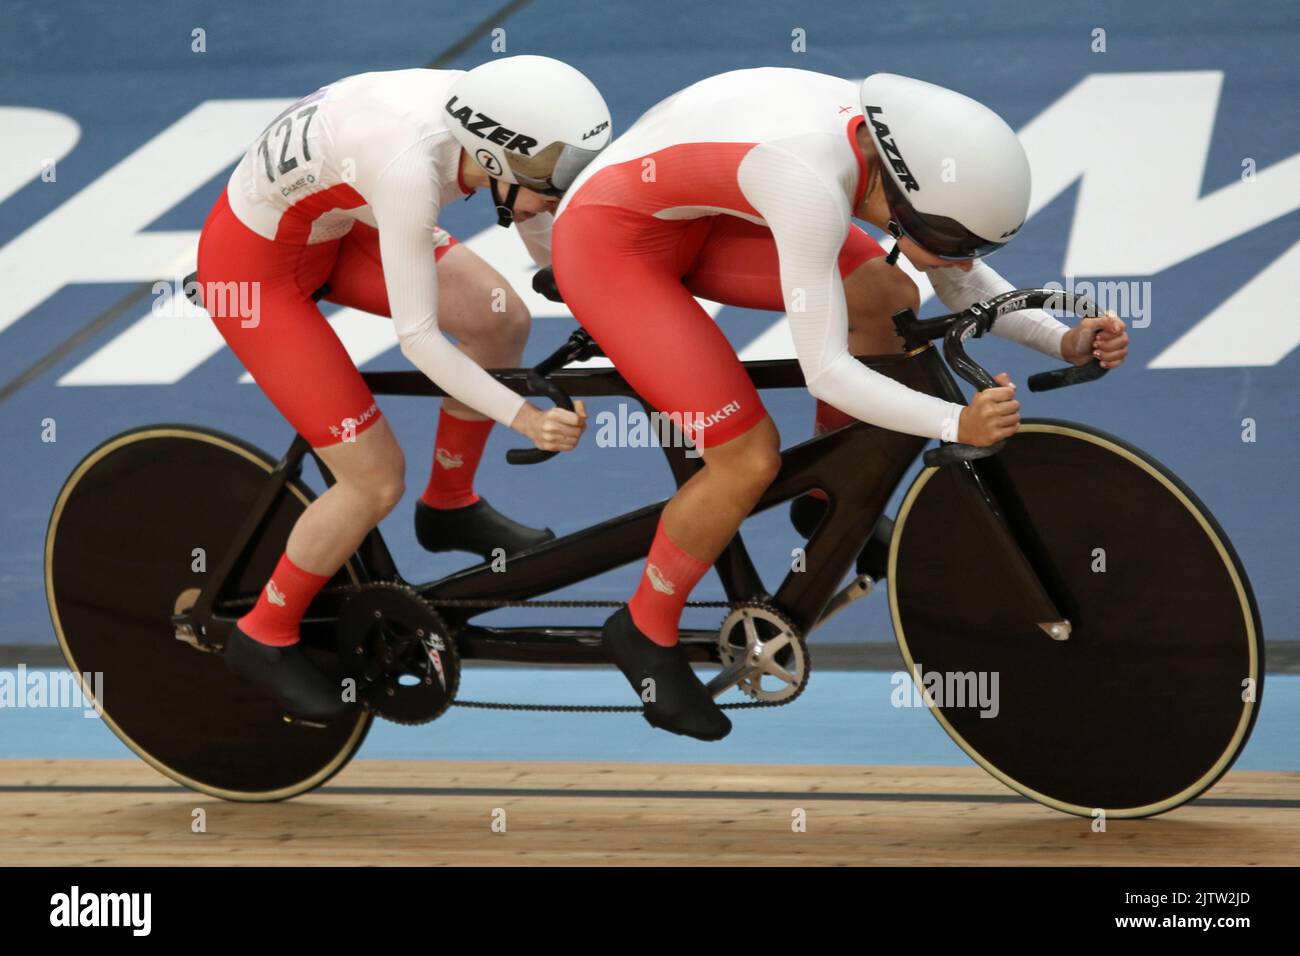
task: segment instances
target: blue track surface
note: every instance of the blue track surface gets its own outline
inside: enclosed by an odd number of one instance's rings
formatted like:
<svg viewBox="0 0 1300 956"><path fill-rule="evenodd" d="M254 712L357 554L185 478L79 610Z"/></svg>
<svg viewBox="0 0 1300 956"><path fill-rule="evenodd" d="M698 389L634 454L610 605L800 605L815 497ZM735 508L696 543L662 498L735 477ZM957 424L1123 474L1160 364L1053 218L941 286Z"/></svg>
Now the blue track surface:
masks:
<svg viewBox="0 0 1300 956"><path fill-rule="evenodd" d="M431 725L407 728L376 720L357 757L364 759L623 761L796 764L971 765L970 761L924 709L892 705L901 676L883 673L829 672L813 676L805 695L788 708L733 714L734 730L725 740L710 745L653 730L638 714L529 714L454 708ZM26 709L4 712L6 734L0 737L0 758L95 759L133 756L99 719L84 717L82 710ZM626 684L615 674L589 670L551 669L540 672L510 668L477 668L464 671L460 695L462 699L603 705L626 703ZM1300 720L1300 676L1276 675L1269 678L1265 703L1249 743L1234 766L1239 769L1300 771L1300 754L1294 744L1294 728Z"/></svg>
<svg viewBox="0 0 1300 956"><path fill-rule="evenodd" d="M60 114L75 124L75 137L59 149L56 182L30 178L44 159L31 138L5 136L0 212L0 285L6 301L34 300L0 325L0 479L5 547L0 554L0 644L53 642L43 594L41 557L46 520L61 481L90 447L119 430L155 421L188 421L235 433L275 453L286 447L291 432L223 348L166 384L148 383L149 361L117 359L118 384L58 384L116 345L146 315L147 303L113 312L126 294L161 274L165 259L123 240L118 214L138 206L138 194L124 187L84 208L77 203L105 192L103 177L205 102L296 97L345 74L426 64L453 50L445 65L464 69L492 55L483 22L506 29L507 53L541 52L570 60L602 86L619 130L655 101L699 77L739 67L780 64L854 77L889 69L957 87L996 108L1023 134L1103 83L1110 107L1085 111L1055 134L1071 154L1110 157L1059 184L995 266L1018 286L1086 279L1150 282L1151 324L1134 330L1130 365L1102 385L1030 398L1026 413L1086 421L1137 443L1176 470L1205 501L1231 536L1252 578L1270 640L1295 640L1299 434L1296 407L1300 310L1292 290L1300 228L1299 8L1294 2L1002 3L716 3L524 2L503 17L500 6L400 0L366 11L337 1L196 4L7 1L0 9L0 111L20 107ZM478 490L517 516L566 532L670 493L670 477L656 451L584 447L539 469L507 469L500 455L516 442L496 431ZM732 743L764 760L904 759L889 741L906 740L909 761L951 750L927 716L888 710L854 721L861 737L823 736L860 685L850 674L823 674L823 704L804 703L783 713L780 752L758 736L771 717L755 716ZM492 740L519 741L517 755L690 757L687 745L650 738L642 727L545 738L565 726L517 717L452 714L431 735L376 733L365 755L424 755L410 741L431 740L429 756L501 756ZM410 531L410 509L429 466L433 405L409 399L382 403L408 453L410 497L382 527L405 574L424 580L453 569L457 562L420 553ZM183 183L141 229L148 236L192 243L243 143L219 157L182 143L170 163L206 171ZM1296 714L1294 685L1279 677L1245 761L1294 769L1294 753L1260 740ZM769 582L784 570L796 538L780 514L751 521L747 541ZM6 748L23 739L85 755L82 731L29 722L40 716L1 714ZM883 599L833 621L817 640L893 640ZM808 435L813 403L803 393L771 393L769 407L788 442ZM448 211L443 223L464 240L481 242L492 227L487 202L478 198ZM717 319L739 349L773 325L774 316L728 308ZM1043 367L1041 357L992 341L979 353L1018 379ZM534 361L568 335L571 319L539 317L526 358ZM630 591L636 570L628 567L565 596L620 599ZM1060 165L1046 133L1032 150L1037 191ZM1210 345L1170 352L1193 328L1218 315ZM1110 108L1135 103L1154 140L1123 126ZM1110 208L1103 184L1145 183L1134 201ZM479 676L507 697L517 671ZM364 367L406 368L395 348ZM602 694L604 684L584 674L571 687ZM1102 241L1085 212L1106 207ZM1191 169L1191 193L1177 194L1178 169ZM794 30L806 31L807 53L791 52ZM57 421L57 442L41 441L45 420ZM206 53L190 49L195 28L205 31ZM1258 170L1257 182L1240 182L1246 160ZM1257 441L1240 439L1247 418L1257 427ZM1105 30L1106 52L1093 52L1096 29ZM711 577L697 597L721 596ZM687 624L716 623L713 613L687 618Z"/></svg>

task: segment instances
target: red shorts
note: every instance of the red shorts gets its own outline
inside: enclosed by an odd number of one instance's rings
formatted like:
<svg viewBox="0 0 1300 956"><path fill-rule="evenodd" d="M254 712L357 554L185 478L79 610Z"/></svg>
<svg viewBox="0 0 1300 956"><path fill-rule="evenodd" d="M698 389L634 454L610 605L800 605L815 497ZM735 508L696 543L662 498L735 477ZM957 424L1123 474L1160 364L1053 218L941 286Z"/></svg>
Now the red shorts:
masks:
<svg viewBox="0 0 1300 956"><path fill-rule="evenodd" d="M198 278L207 308L224 339L277 409L313 447L329 446L366 429L380 418L379 409L363 378L311 295L328 282L327 301L382 316L390 314L376 228L357 222L342 239L309 245L269 240L248 229L231 211L224 188L203 227L198 250ZM257 292L243 292L242 302L258 304L255 316L245 317L234 305L242 300L238 292L225 296L221 287L228 283L247 284ZM437 260L456 243L452 237L434 251Z"/></svg>
<svg viewBox="0 0 1300 956"><path fill-rule="evenodd" d="M685 430L698 443L720 445L748 431L767 415L748 374L726 337L694 297L746 308L780 311L784 309L776 245L769 229L727 214L687 220L666 220L611 204L599 189L597 201L583 202L583 193L618 166L593 177L555 222L552 251L557 282L571 311L633 388L657 410L695 426ZM876 241L854 225L839 254L840 276L847 276L865 262L885 253Z"/></svg>

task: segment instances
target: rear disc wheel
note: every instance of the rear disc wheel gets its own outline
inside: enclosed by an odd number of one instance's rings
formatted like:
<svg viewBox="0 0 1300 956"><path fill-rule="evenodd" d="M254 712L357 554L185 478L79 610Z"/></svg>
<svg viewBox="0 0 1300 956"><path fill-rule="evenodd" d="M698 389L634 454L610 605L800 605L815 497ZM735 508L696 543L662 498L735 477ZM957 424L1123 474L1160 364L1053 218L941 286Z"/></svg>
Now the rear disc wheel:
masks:
<svg viewBox="0 0 1300 956"><path fill-rule="evenodd" d="M287 723L282 708L228 669L222 654L207 652L175 629L170 616L192 605L208 569L218 564L275 464L265 453L232 437L186 426L151 426L117 436L94 450L78 465L58 496L47 531L45 579L52 624L69 668L82 677L88 692L98 686L83 675L102 674L100 704L105 722L122 741L156 769L189 788L229 800L266 801L291 797L320 785L345 765L363 741L373 716L361 709L318 728ZM313 498L308 488L290 481L264 526L254 553L238 573L238 594L255 597L271 574L294 522ZM303 637L314 660L327 670L338 665L333 646L315 646ZM330 584L357 583L357 571L348 564Z"/></svg>

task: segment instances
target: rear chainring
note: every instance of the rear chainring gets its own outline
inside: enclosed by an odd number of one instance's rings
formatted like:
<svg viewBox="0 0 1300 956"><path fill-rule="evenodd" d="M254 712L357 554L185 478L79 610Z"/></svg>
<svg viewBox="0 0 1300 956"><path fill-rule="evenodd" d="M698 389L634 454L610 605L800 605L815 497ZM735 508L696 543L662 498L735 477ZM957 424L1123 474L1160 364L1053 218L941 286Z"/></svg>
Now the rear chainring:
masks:
<svg viewBox="0 0 1300 956"><path fill-rule="evenodd" d="M337 625L338 648L345 675L356 681L357 700L380 717L401 724L422 724L437 718L452 704L459 686L460 666L456 647L442 618L414 589L396 582L371 582L357 586L342 608Z"/></svg>

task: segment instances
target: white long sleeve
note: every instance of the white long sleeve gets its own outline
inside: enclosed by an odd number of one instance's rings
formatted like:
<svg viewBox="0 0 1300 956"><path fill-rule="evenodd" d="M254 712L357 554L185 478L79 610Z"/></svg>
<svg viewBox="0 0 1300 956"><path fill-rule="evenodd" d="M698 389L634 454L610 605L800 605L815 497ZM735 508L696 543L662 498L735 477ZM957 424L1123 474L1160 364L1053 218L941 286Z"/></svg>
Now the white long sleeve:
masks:
<svg viewBox="0 0 1300 956"><path fill-rule="evenodd" d="M848 316L838 258L850 225L848 206L838 184L817 173L816 168L794 153L834 148L829 139L824 145L804 138L802 143L757 145L740 165L739 181L745 196L770 227L778 249L782 290L797 356L811 394L845 413L874 425L909 434L949 441L957 440L958 422L963 406L914 390L859 363L848 350Z"/></svg>
<svg viewBox="0 0 1300 956"><path fill-rule="evenodd" d="M368 199L379 228L380 249L392 318L404 355L446 393L508 427L526 400L491 377L484 369L453 345L441 331L437 319L437 270L432 239L439 212L438 183L427 149L417 143L393 160L379 177Z"/></svg>
<svg viewBox="0 0 1300 956"><path fill-rule="evenodd" d="M1016 288L982 261L977 260L968 272L954 267L940 267L925 271L938 296L947 308L955 312L963 310L973 304ZM992 329L994 334L1027 346L1056 359L1062 359L1061 345L1063 337L1070 329L1042 309L1028 309L1000 316Z"/></svg>

